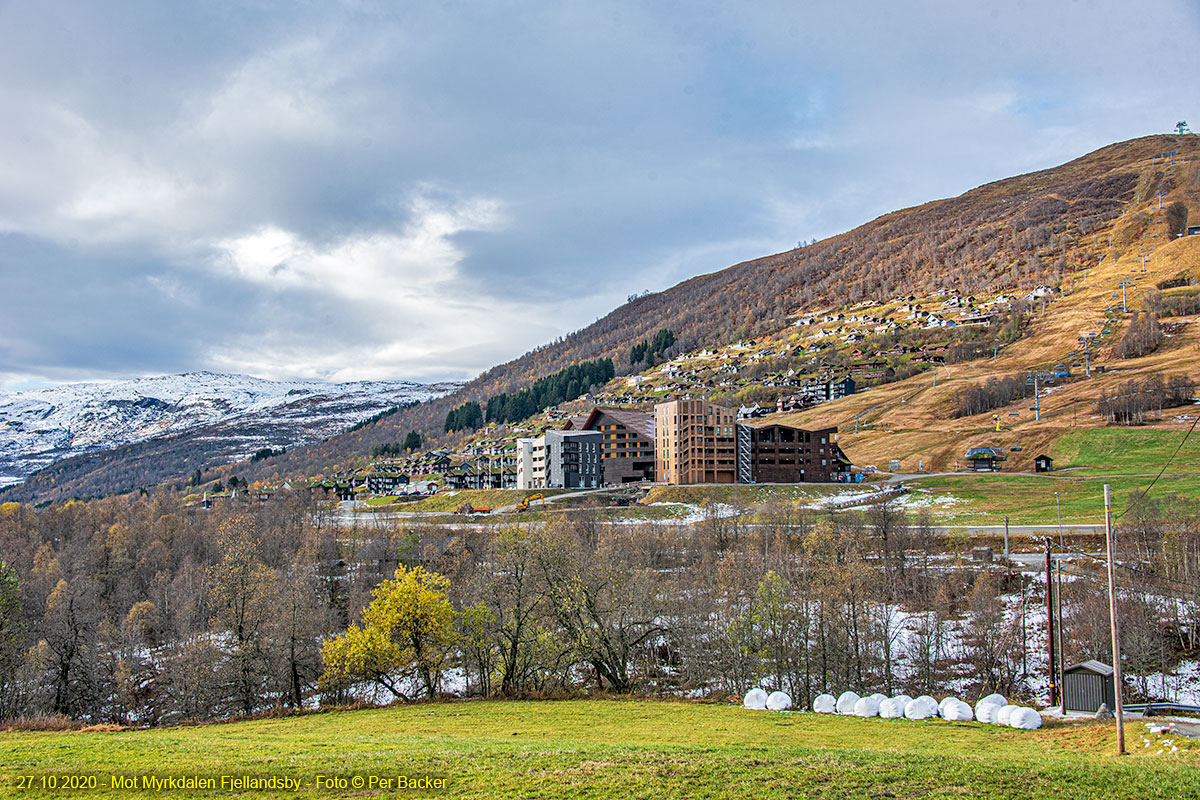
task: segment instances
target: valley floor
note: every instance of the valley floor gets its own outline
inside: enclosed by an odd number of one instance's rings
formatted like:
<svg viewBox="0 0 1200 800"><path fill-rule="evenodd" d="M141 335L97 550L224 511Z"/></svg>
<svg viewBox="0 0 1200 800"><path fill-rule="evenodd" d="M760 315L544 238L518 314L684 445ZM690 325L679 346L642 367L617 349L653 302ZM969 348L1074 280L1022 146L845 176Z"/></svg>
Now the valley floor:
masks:
<svg viewBox="0 0 1200 800"><path fill-rule="evenodd" d="M299 789L258 791L214 790L85 789L68 794L93 797L237 795L373 796L414 795L474 798L748 798L877 798L882 797L1097 798L1200 797L1200 751L1181 739L1176 754L1147 739L1136 719L1127 727L1131 756L1115 757L1115 729L1111 723L1071 723L1049 720L1040 731L1022 731L976 723L845 718L807 713L755 712L734 705L642 700L480 701L441 703L146 731L0 733L0 795L31 797L63 793L42 789L42 776L96 775L99 787L110 787L114 777L155 775L176 777L269 776L299 780ZM395 789L397 775L445 779L447 788L416 791ZM346 779L346 786L316 787L319 774ZM17 789L21 775L33 777L34 789ZM371 779L394 781L389 788L371 785Z"/></svg>

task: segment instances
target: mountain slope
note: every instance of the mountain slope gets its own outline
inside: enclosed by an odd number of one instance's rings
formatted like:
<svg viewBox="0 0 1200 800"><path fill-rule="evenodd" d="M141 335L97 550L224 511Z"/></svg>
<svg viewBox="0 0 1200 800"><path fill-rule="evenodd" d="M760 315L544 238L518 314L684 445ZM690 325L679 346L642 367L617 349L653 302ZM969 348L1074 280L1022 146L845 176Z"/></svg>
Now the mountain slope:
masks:
<svg viewBox="0 0 1200 800"><path fill-rule="evenodd" d="M667 290L637 298L594 323L556 342L489 370L454 394L403 412L350 436L336 436L319 446L296 452L269 466L284 473L306 474L354 459L379 442L393 440L411 427L436 435L449 408L468 400L484 401L492 393L512 390L583 359L611 356L619 366L628 363L629 348L664 327L674 330L678 340L672 353L725 343L748 335L782 329L797 310L840 306L866 299L881 301L905 292L950 287L966 293L1060 285L1067 276L1132 247L1146 221L1130 211L1151 201L1163 181L1154 160L1174 142L1171 136L1156 135L1114 144L1057 167L990 183L959 196L897 211L814 245L752 260L688 280ZM1179 161L1193 171L1200 152L1200 137L1191 136L1179 144Z"/></svg>
<svg viewBox="0 0 1200 800"><path fill-rule="evenodd" d="M490 394L517 389L580 360L611 356L618 366L628 364L629 348L663 328L673 329L678 341L668 354L714 345L784 328L797 311L841 307L861 301L882 302L907 292L949 288L965 293L1028 289L1041 284L1061 288L1086 270L1119 262L1124 270L1151 221L1150 207L1161 188L1200 210L1194 175L1200 151L1198 136L1187 137L1178 144L1179 186L1171 185L1158 157L1175 142L1168 136L1151 136L1114 144L1057 167L986 184L963 195L893 212L821 243L752 260L689 280L667 290L634 299L588 327L486 372L456 392L401 411L363 429L338 435L238 471L246 476L311 475L352 465L378 443L399 441L408 429L421 430L432 443L451 440L440 434L447 410L468 400L485 401ZM120 468L116 463L93 466L97 474ZM1071 349L1054 344L1046 352ZM1025 360L1013 349L1013 362Z"/></svg>
<svg viewBox="0 0 1200 800"><path fill-rule="evenodd" d="M97 457L91 454L135 444L139 462L150 464L170 458L183 459L163 474L151 467L143 480L115 488L131 488L216 463L246 458L261 448L288 448L326 438L389 408L433 398L459 388L456 383L425 385L407 381L358 382L334 384L317 381L270 381L248 376L201 372L106 383L76 384L29 391L0 393L0 481L13 483L65 459L66 466L49 472L61 492L73 483L67 477L73 466L113 462L115 453ZM26 494L14 489L12 496Z"/></svg>

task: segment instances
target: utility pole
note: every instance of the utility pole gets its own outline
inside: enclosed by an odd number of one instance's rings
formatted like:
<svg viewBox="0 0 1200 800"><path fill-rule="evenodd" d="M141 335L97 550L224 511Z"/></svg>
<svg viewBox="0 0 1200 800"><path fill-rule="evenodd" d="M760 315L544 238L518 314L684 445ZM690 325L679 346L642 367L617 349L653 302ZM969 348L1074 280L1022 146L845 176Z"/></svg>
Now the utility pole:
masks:
<svg viewBox="0 0 1200 800"><path fill-rule="evenodd" d="M1004 557L1007 564L1010 555L1009 546L1009 518L1007 514L1005 517L1004 540Z"/></svg>
<svg viewBox="0 0 1200 800"><path fill-rule="evenodd" d="M1115 697L1115 715L1117 724L1118 750L1119 756L1125 753L1122 688L1123 682L1119 630L1116 601L1115 580L1114 549L1110 485L1104 484L1104 498L1109 598Z"/></svg>
<svg viewBox="0 0 1200 800"><path fill-rule="evenodd" d="M1048 644L1050 687L1050 706L1057 705L1059 688L1057 684L1055 626L1053 594L1051 544L1048 536L1045 541L1046 605L1048 628Z"/></svg>
<svg viewBox="0 0 1200 800"><path fill-rule="evenodd" d="M1057 630L1058 636L1057 648L1059 656L1058 683L1060 695L1065 707L1065 698L1061 697L1063 687L1065 683L1065 652L1062 609L1062 551L1066 551L1062 533L1061 502L1058 493L1056 493L1056 504L1058 512L1058 527L1060 543L1060 552L1059 557L1056 561L1056 572L1055 601L1058 624Z"/></svg>

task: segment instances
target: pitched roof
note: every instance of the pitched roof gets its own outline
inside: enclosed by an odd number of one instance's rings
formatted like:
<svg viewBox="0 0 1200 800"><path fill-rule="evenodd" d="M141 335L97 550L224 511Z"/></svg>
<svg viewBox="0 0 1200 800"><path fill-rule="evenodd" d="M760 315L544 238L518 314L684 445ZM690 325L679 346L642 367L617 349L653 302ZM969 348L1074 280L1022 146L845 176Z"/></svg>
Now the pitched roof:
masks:
<svg viewBox="0 0 1200 800"><path fill-rule="evenodd" d="M570 430L586 430L597 424L597 418L602 415L649 440L654 441L654 416L648 413L624 409L605 407L596 407L584 418L572 418ZM576 424L577 419L581 420Z"/></svg>
<svg viewBox="0 0 1200 800"><path fill-rule="evenodd" d="M1084 669L1106 676L1113 675L1114 671L1113 667L1095 660L1089 660L1067 667L1063 672L1067 672L1078 669Z"/></svg>

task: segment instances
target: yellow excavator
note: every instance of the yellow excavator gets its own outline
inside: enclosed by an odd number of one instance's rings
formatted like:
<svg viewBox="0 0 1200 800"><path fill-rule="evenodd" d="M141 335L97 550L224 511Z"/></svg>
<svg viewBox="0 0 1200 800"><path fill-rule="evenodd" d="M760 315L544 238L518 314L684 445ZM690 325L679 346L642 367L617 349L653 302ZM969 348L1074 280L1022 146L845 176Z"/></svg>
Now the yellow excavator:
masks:
<svg viewBox="0 0 1200 800"><path fill-rule="evenodd" d="M524 512L529 510L532 503L536 501L544 507L545 503L544 495L539 493L525 497L520 503L517 504L516 509L519 512Z"/></svg>

